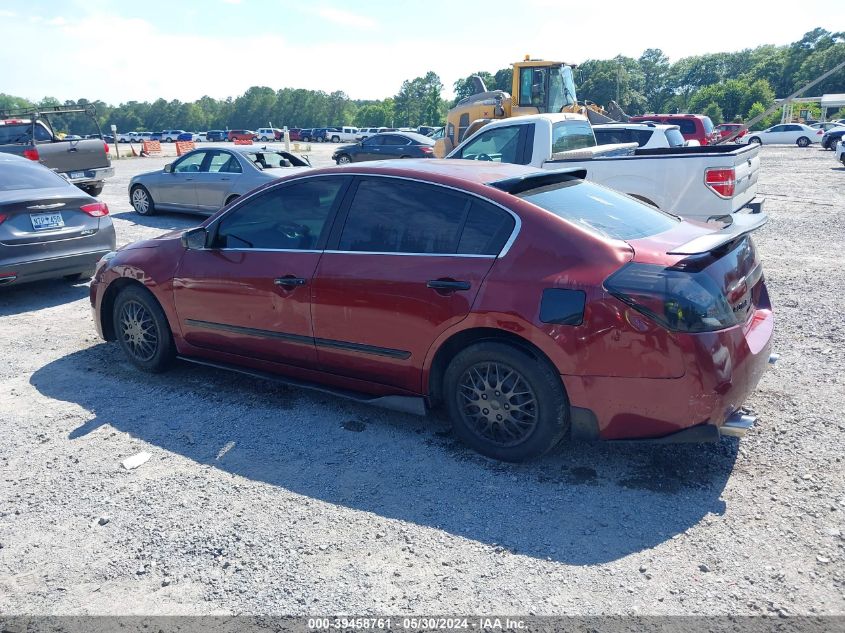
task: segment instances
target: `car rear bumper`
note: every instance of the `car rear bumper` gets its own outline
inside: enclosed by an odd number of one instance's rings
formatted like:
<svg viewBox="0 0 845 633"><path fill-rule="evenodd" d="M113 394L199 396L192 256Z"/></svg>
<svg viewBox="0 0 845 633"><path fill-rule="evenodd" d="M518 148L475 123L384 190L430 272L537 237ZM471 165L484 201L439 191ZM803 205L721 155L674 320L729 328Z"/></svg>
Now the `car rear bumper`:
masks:
<svg viewBox="0 0 845 633"><path fill-rule="evenodd" d="M3 246L0 250L0 285L8 285L55 278L92 271L102 256L115 248L116 240L114 226L107 217L101 218L100 227L94 234L87 237L44 243L40 251L33 252L32 245L20 246ZM23 249L18 254L14 253L17 248Z"/></svg>
<svg viewBox="0 0 845 633"><path fill-rule="evenodd" d="M748 324L715 332L677 336L684 351L685 374L678 378L661 379L563 375L562 379L574 411L578 412L579 426L573 426L574 434L607 440L707 441L719 435L719 427L734 419L745 401L754 390L770 361L773 329L772 310L757 310ZM674 434L684 434L672 440Z"/></svg>
<svg viewBox="0 0 845 633"><path fill-rule="evenodd" d="M83 170L74 170L62 173L72 184L85 184L93 182L101 182L110 177L114 176L114 168L110 166L108 167Z"/></svg>

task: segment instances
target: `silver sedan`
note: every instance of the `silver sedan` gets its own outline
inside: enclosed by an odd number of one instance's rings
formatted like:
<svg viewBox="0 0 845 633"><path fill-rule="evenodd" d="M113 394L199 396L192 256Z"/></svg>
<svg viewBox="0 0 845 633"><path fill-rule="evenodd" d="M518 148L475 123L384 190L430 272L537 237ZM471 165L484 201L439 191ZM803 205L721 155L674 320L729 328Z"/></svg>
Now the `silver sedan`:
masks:
<svg viewBox="0 0 845 633"><path fill-rule="evenodd" d="M228 148L202 148L187 153L161 170L137 175L130 180L129 187L130 201L136 212L142 215L153 215L157 210L180 211L207 214L212 214L233 200L259 186L292 172L311 168L308 159L285 151L258 146L247 145Z"/></svg>

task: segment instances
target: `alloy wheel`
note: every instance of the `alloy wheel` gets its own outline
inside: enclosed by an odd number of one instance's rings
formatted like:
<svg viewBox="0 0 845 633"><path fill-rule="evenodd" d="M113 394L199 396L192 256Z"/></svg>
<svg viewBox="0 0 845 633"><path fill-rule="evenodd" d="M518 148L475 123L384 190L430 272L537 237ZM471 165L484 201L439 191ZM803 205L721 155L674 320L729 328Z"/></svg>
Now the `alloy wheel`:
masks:
<svg viewBox="0 0 845 633"><path fill-rule="evenodd" d="M129 300L121 308L118 321L120 330L119 334L122 338L127 350L138 360L143 362L150 361L155 355L158 348L159 339L155 320L147 308L137 300Z"/></svg>
<svg viewBox="0 0 845 633"><path fill-rule="evenodd" d="M136 188L132 193L132 203L133 207L139 214L144 215L148 213L150 206L150 201L146 192L140 188Z"/></svg>
<svg viewBox="0 0 845 633"><path fill-rule="evenodd" d="M538 412L537 397L526 379L514 368L498 362L483 362L470 366L460 378L457 393L460 413L473 433L481 438L503 447L515 446L526 440L533 432L537 424Z"/></svg>

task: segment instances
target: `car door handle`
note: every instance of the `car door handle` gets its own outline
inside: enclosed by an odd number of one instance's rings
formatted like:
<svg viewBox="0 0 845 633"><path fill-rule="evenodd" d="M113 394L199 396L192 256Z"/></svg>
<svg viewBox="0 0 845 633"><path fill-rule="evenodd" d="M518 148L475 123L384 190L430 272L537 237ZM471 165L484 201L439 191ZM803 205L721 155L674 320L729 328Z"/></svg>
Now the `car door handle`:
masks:
<svg viewBox="0 0 845 633"><path fill-rule="evenodd" d="M439 279L435 280L429 280L426 284L428 288L440 291L465 291L471 289L471 283L469 282L449 279Z"/></svg>
<svg viewBox="0 0 845 633"><path fill-rule="evenodd" d="M76 147L71 147L66 151L71 152L78 152L78 148Z"/></svg>
<svg viewBox="0 0 845 633"><path fill-rule="evenodd" d="M274 284L278 286L287 287L292 287L301 286L306 284L306 279L290 276L287 276L274 279Z"/></svg>
<svg viewBox="0 0 845 633"><path fill-rule="evenodd" d="M227 177L224 177L219 180L224 181L228 181L231 179Z"/></svg>

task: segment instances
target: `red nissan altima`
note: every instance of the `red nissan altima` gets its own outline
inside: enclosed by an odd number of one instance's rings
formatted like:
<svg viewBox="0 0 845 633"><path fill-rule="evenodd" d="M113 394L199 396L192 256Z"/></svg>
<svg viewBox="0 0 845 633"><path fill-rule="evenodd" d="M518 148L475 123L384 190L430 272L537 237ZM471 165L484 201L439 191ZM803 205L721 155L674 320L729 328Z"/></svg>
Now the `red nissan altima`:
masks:
<svg viewBox="0 0 845 633"><path fill-rule="evenodd" d="M758 382L770 358L773 318L760 261L749 233L763 223L765 216L738 216L730 227L686 222L613 191L581 180L584 172L538 171L522 166L472 161L408 160L314 170L281 179L245 195L193 229L131 244L102 258L89 292L99 334L118 343L135 366L152 373L164 370L177 358L326 390L384 407L420 413L439 406L447 410L459 438L479 452L498 459L516 461L537 457L568 438L712 441L723 435L741 436L755 421L740 408Z"/></svg>

